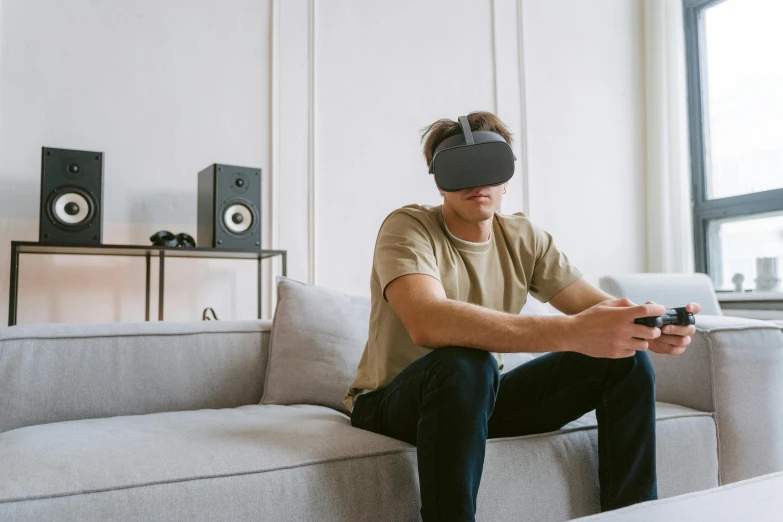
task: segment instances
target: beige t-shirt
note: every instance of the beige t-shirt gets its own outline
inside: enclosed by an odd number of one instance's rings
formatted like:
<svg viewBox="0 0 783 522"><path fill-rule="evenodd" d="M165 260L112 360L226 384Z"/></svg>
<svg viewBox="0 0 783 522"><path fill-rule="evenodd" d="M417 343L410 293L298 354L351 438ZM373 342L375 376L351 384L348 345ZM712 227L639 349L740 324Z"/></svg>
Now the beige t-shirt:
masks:
<svg viewBox="0 0 783 522"><path fill-rule="evenodd" d="M396 278L409 274L427 274L440 281L448 298L518 315L526 301L528 292L542 302L547 302L553 295L580 278L582 274L556 247L550 234L535 225L521 211L508 216L495 212L490 239L482 243L469 242L456 237L447 229L441 206L411 204L394 211L383 221L376 240L371 278L371 307L368 339L358 366L356 377L344 399L347 409L352 410L355 398L363 391L385 388L403 369L431 350L415 344L386 299L386 286ZM494 354L502 371L502 354Z"/></svg>

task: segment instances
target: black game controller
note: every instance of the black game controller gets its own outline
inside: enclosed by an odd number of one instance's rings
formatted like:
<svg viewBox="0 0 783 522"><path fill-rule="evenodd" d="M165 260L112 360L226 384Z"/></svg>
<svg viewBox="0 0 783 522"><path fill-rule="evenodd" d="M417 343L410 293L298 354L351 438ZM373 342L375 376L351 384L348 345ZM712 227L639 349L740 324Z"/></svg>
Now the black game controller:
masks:
<svg viewBox="0 0 783 522"><path fill-rule="evenodd" d="M680 307L667 309L664 316L654 316L639 318L635 319L634 323L648 326L661 328L665 325L682 325L686 326L695 324L695 319L694 315L686 310L686 307Z"/></svg>

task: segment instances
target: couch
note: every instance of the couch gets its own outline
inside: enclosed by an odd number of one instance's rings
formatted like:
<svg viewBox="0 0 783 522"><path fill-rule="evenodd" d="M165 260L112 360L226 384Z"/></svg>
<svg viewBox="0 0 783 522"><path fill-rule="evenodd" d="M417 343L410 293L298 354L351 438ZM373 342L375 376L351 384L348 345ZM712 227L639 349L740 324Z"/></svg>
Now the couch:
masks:
<svg viewBox="0 0 783 522"><path fill-rule="evenodd" d="M163 520L406 521L420 518L415 446L351 427L349 417L339 406L366 337L369 300L278 277L278 302L274 320L21 325L0 329L0 520ZM783 470L783 337L780 327L764 321L701 315L691 346L681 357L651 355L656 372L658 486L661 499ZM599 512L596 418L592 412L552 433L489 440L478 502L477 520L566 520ZM506 371L534 356L520 353L507 366ZM349 355L321 354L349 344ZM330 374L330 366L343 367L342 374Z"/></svg>

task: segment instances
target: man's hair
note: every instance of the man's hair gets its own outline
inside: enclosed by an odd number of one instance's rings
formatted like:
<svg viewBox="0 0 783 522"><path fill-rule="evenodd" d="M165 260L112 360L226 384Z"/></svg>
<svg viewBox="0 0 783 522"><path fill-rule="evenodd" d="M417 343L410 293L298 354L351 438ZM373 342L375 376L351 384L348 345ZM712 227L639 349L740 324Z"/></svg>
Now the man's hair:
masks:
<svg viewBox="0 0 783 522"><path fill-rule="evenodd" d="M462 130L460 124L456 121L448 119L439 119L423 129L423 133L420 140L424 142L423 151L428 168L432 161L436 147L444 140L455 135L462 134ZM480 111L467 114L468 122L472 131L490 131L495 132L501 136L511 146L513 146L511 134L505 124L496 116L490 112Z"/></svg>

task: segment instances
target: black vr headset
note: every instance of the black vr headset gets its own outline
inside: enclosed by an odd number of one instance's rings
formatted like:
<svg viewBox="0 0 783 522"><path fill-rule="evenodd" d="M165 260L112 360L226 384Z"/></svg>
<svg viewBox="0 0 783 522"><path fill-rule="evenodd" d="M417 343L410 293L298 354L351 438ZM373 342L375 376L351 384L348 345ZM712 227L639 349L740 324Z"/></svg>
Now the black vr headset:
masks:
<svg viewBox="0 0 783 522"><path fill-rule="evenodd" d="M442 190L451 192L469 188L501 184L513 177L515 156L510 146L499 134L489 131L478 131L472 132L466 116L460 116L458 120L464 133L445 138L435 149L429 172L435 176L436 183Z"/></svg>

